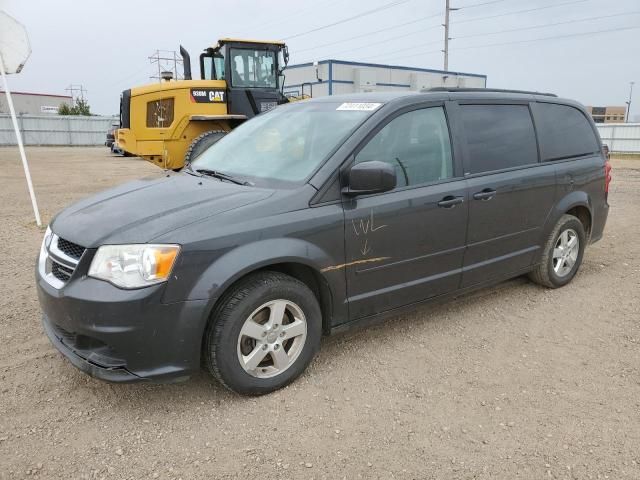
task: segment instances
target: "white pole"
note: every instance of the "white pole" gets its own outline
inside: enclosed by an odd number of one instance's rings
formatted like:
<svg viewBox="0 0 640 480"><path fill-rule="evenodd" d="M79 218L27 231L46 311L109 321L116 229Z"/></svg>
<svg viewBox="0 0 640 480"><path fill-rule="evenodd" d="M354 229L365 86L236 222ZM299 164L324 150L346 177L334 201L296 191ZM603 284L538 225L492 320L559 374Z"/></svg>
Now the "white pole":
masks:
<svg viewBox="0 0 640 480"><path fill-rule="evenodd" d="M34 191L24 148L21 134L19 128L15 111L6 77L3 59L0 55L0 73L3 80L5 93L9 107L16 136L28 187L37 226L39 227L42 225Z"/></svg>

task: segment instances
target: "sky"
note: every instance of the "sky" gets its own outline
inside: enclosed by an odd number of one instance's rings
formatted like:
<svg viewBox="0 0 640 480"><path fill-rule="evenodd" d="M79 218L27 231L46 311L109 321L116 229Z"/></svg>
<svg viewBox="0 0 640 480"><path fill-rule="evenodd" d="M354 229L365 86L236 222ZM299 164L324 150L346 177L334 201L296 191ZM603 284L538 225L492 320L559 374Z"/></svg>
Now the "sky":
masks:
<svg viewBox="0 0 640 480"><path fill-rule="evenodd" d="M156 49L177 50L181 43L191 52L193 67L200 51L223 37L239 37L263 39L284 39L288 45L292 64L315 60L334 59L443 69L443 28L445 0L276 0L246 0L226 1L182 0L176 3L163 0L0 0L0 7L27 27L33 52L22 72L9 78L10 89L18 91L63 94L70 84L82 84L93 113L117 115L120 91L149 82L155 71L148 58ZM451 0L451 6L459 9L451 13L449 70L487 75L487 87L544 91L575 99L587 105L624 105L629 95L629 82L637 81L632 101L631 118L640 117L640 0Z"/></svg>

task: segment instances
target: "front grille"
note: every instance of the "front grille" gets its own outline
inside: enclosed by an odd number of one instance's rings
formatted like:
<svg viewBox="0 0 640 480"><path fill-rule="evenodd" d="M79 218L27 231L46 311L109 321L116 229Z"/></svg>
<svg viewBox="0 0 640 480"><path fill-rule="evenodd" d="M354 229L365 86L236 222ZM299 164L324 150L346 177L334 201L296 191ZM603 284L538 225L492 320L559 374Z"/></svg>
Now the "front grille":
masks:
<svg viewBox="0 0 640 480"><path fill-rule="evenodd" d="M41 255L39 259L39 270L42 276L49 284L55 288L60 289L70 280L86 249L81 246L52 234L48 247Z"/></svg>
<svg viewBox="0 0 640 480"><path fill-rule="evenodd" d="M86 249L81 246L67 240L58 237L58 248L64 253L70 257L75 258L73 259L79 260Z"/></svg>
<svg viewBox="0 0 640 480"><path fill-rule="evenodd" d="M66 267L52 260L51 265L51 274L56 278L62 282L67 282L70 278L74 270Z"/></svg>

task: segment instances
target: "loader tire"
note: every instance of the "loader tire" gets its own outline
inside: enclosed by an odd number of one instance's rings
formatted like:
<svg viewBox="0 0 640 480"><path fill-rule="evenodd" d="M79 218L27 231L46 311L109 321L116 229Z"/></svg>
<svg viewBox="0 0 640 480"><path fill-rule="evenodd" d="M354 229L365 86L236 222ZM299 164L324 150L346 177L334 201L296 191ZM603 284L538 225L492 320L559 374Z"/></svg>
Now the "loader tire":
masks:
<svg viewBox="0 0 640 480"><path fill-rule="evenodd" d="M191 163L207 149L221 139L227 132L220 130L211 130L203 133L194 139L191 143L185 155L184 160L185 164Z"/></svg>

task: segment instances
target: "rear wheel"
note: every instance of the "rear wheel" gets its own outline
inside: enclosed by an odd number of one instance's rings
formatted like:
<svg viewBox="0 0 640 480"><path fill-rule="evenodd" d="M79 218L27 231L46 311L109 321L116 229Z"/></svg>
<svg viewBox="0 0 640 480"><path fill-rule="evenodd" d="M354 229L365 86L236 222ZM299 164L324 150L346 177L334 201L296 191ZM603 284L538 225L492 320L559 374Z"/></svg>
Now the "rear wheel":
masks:
<svg viewBox="0 0 640 480"><path fill-rule="evenodd" d="M318 350L321 336L321 312L314 294L305 284L294 278L277 272L261 272L251 275L238 283L222 300L220 305L215 311L205 334L204 355L205 363L212 375L230 390L243 394L256 395L268 393L287 385L304 371Z"/></svg>
<svg viewBox="0 0 640 480"><path fill-rule="evenodd" d="M541 261L530 274L530 278L537 283L550 288L557 288L565 285L570 282L577 272L581 263L586 243L586 236L584 227L578 218L565 214L560 219L547 239Z"/></svg>
<svg viewBox="0 0 640 480"><path fill-rule="evenodd" d="M184 157L185 164L192 162L208 148L222 138L227 132L220 130L213 131L208 131L201 134L192 141Z"/></svg>

